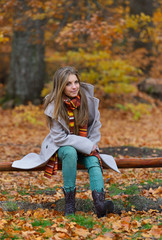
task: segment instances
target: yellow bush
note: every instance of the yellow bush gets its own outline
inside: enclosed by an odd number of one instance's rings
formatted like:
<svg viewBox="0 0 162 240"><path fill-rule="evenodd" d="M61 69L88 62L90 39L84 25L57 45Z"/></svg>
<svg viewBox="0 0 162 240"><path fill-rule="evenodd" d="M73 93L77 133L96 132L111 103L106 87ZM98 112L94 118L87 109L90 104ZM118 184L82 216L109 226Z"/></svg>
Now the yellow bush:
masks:
<svg viewBox="0 0 162 240"><path fill-rule="evenodd" d="M142 73L138 69L131 65L129 63L127 60L123 60L119 58L117 59L112 59L111 54L105 51L86 52L82 49L79 49L79 51L68 51L64 57L64 62L61 53L59 58L59 53L55 53L57 57L53 56L52 59L48 59L51 63L53 58L53 65L57 65L56 62L60 62L60 58L62 61L62 65L71 65L76 67L80 71L82 81L84 81L93 84L97 84L97 86L102 88L105 92L110 93L114 93L118 94L134 92L136 88L132 83L136 82L139 73ZM52 87L52 83L46 84L42 92L41 96L45 96L51 91Z"/></svg>
<svg viewBox="0 0 162 240"><path fill-rule="evenodd" d="M42 119L43 112L41 108L38 106L32 105L30 102L28 105L24 106L25 105L20 105L14 108L13 113L12 111L14 121L17 126L22 123L29 123L33 125L44 125L44 122L41 120L39 119Z"/></svg>
<svg viewBox="0 0 162 240"><path fill-rule="evenodd" d="M145 114L148 115L151 113L152 107L152 106L147 104L141 103L134 105L136 104L131 103L127 103L124 105L120 104L116 104L116 107L120 109L121 110L129 112L131 112L133 115L134 120L137 120L141 118L143 114L144 116Z"/></svg>

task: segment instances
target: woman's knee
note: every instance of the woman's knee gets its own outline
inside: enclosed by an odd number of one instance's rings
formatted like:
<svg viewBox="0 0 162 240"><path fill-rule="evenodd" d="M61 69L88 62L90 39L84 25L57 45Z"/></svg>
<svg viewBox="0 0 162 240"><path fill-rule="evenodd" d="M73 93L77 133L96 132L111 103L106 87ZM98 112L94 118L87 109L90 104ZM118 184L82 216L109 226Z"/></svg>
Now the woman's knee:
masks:
<svg viewBox="0 0 162 240"><path fill-rule="evenodd" d="M60 158L62 160L66 158L75 159L77 160L77 152L75 148L71 146L62 146L64 147L60 147L58 151L58 158Z"/></svg>
<svg viewBox="0 0 162 240"><path fill-rule="evenodd" d="M100 167L100 164L98 158L95 156L88 156L87 158L86 156L85 163L85 167L88 169L94 167Z"/></svg>

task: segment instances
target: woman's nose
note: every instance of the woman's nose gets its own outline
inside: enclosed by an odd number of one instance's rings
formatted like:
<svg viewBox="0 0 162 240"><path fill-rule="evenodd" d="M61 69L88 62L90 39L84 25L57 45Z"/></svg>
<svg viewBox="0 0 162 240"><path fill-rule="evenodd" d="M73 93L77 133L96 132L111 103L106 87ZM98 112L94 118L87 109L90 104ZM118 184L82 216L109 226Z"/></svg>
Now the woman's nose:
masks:
<svg viewBox="0 0 162 240"><path fill-rule="evenodd" d="M72 85L72 88L76 88L76 86L74 82Z"/></svg>

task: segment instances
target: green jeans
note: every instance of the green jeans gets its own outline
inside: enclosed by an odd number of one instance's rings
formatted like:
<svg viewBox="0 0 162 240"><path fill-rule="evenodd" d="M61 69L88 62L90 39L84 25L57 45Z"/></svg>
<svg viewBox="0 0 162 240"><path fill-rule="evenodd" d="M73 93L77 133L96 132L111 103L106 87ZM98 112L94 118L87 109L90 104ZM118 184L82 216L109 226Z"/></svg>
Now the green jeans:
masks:
<svg viewBox="0 0 162 240"><path fill-rule="evenodd" d="M64 188L66 192L69 192L70 190L74 190L75 186L77 169L77 161L81 164L82 164L88 169L90 184L91 191L95 190L99 192L103 189L104 189L104 183L101 169L99 161L97 157L93 156L86 156L82 154L77 152L76 149L71 146L64 146L59 148L58 153L58 159L62 161L62 168L63 176Z"/></svg>

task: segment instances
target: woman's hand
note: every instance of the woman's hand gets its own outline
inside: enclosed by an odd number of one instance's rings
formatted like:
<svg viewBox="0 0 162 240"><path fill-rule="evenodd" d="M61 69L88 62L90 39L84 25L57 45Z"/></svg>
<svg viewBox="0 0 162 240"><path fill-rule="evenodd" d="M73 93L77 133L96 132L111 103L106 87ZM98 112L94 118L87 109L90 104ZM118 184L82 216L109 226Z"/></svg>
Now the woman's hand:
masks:
<svg viewBox="0 0 162 240"><path fill-rule="evenodd" d="M97 145L93 145L93 147L91 151L92 152L96 150L97 149Z"/></svg>

